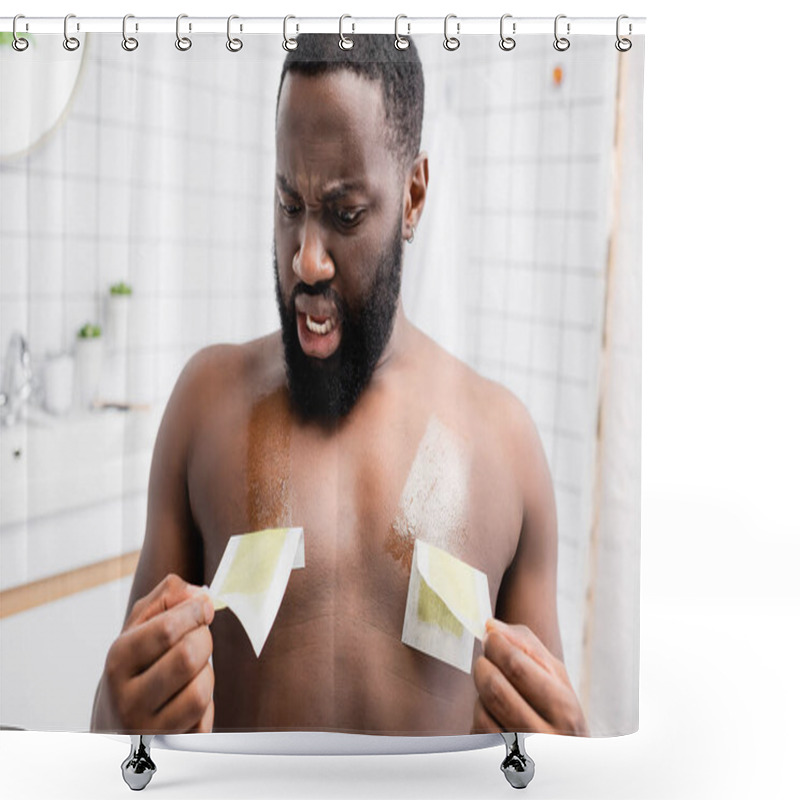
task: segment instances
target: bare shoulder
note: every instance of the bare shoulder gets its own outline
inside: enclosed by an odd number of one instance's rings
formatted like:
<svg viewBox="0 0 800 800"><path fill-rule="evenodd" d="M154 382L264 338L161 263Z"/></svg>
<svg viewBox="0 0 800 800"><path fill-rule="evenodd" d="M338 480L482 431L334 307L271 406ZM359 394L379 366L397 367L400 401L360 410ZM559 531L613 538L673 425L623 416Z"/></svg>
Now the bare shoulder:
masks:
<svg viewBox="0 0 800 800"><path fill-rule="evenodd" d="M538 488L548 488L550 481L549 470L541 440L536 424L528 408L522 400L508 388L497 381L481 376L476 377L476 414L489 429L492 437L515 476L526 507L539 501L531 494Z"/></svg>
<svg viewBox="0 0 800 800"><path fill-rule="evenodd" d="M548 490L550 482L549 470L541 440L534 419L524 402L503 384L482 375L473 368L422 333L430 377L439 387L440 404L459 409L461 430L478 446L491 449L517 478L521 493L526 495L526 505L537 500L530 495L538 486Z"/></svg>
<svg viewBox="0 0 800 800"><path fill-rule="evenodd" d="M253 390L267 390L284 379L280 333L276 332L241 344L227 343L214 344L203 347L191 356L184 367L176 384L176 392L195 402L207 402L223 396L231 397L240 393L251 394Z"/></svg>
<svg viewBox="0 0 800 800"><path fill-rule="evenodd" d="M482 375L469 365L446 350L425 334L421 333L429 374L441 388L441 393L451 399L456 392L460 403L465 410L470 425L478 423L501 443L513 447L525 443L531 445L540 443L535 423L524 402L504 385Z"/></svg>

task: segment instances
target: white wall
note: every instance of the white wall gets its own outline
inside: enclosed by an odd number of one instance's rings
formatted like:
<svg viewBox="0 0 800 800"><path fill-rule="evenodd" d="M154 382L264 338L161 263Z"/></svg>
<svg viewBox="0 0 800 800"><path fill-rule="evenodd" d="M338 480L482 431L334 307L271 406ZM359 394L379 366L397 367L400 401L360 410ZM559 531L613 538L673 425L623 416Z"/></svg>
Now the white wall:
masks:
<svg viewBox="0 0 800 800"><path fill-rule="evenodd" d="M178 53L168 35L143 44L136 55L123 51L115 37L88 36L83 46L88 62L71 108L62 126L29 156L0 167L0 233L3 243L3 267L0 285L0 340L3 350L13 329L23 330L34 356L71 349L77 329L87 321L104 323L105 298L110 285L123 279L134 286L126 350L126 399L141 402L164 402L182 365L193 351L212 341L241 341L276 328L271 252L274 80L262 80L263 60L240 55L236 62L208 58L210 43L199 41L189 53Z"/></svg>

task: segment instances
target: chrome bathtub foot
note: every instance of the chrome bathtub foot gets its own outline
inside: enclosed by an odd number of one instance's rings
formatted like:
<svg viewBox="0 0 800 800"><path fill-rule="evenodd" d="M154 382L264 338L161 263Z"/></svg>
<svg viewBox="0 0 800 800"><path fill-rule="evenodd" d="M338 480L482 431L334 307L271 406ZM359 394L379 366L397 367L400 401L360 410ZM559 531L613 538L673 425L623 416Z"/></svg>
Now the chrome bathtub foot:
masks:
<svg viewBox="0 0 800 800"><path fill-rule="evenodd" d="M138 791L143 789L147 786L156 770L156 766L150 756L150 745L154 735L131 735L131 748L129 756L122 762L121 767L123 778L129 787L133 790Z"/></svg>
<svg viewBox="0 0 800 800"><path fill-rule="evenodd" d="M533 760L527 754L524 747L524 738L522 734L514 733L501 733L506 746L506 756L500 767L510 785L515 788L522 789L526 787L534 777L535 767Z"/></svg>

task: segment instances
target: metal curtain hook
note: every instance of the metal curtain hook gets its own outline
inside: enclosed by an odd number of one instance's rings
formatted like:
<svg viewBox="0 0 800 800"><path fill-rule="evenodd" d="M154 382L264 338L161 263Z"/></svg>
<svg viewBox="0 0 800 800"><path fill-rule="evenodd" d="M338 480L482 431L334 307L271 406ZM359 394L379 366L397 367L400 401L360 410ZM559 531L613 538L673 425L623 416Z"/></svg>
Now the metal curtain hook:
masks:
<svg viewBox="0 0 800 800"><path fill-rule="evenodd" d="M177 16L176 21L176 40L175 45L178 50L182 51L186 51L191 48L192 42L190 38L181 35L180 28L180 22L182 18L187 18L188 14L182 13ZM191 23L188 29L191 30Z"/></svg>
<svg viewBox="0 0 800 800"><path fill-rule="evenodd" d="M284 19L283 32L283 41L282 45L285 51L291 51L297 48L298 42L296 38L287 36L287 29L288 21L297 18L291 15L287 15Z"/></svg>
<svg viewBox="0 0 800 800"><path fill-rule="evenodd" d="M399 30L399 23L400 19L407 19L406 15L400 14L395 19L395 40L394 45L397 50L404 50L408 48L410 43L408 39L400 35ZM408 32L410 35L410 23L407 23Z"/></svg>
<svg viewBox="0 0 800 800"><path fill-rule="evenodd" d="M620 24L622 19L629 19L627 15L621 15L617 17L616 26L616 37L615 48L620 52L626 52L631 49L632 45L631 39L620 35ZM630 23L628 23L628 34L632 34L632 27Z"/></svg>
<svg viewBox="0 0 800 800"><path fill-rule="evenodd" d="M226 47L230 52L237 52L241 50L243 46L242 40L231 36L231 22L235 19L239 19L238 15L229 15L227 22L226 32L227 36Z"/></svg>
<svg viewBox="0 0 800 800"><path fill-rule="evenodd" d="M29 44L29 40L23 37L19 37L17 33L17 19L25 19L24 15L18 14L13 18L12 29L13 37L12 46L17 52L22 52L28 48Z"/></svg>
<svg viewBox="0 0 800 800"><path fill-rule="evenodd" d="M564 14L560 14L555 17L554 26L554 34L555 40L553 44L554 48L560 52L566 51L570 46L570 41L565 37L559 36L558 27L559 20L568 18ZM570 23L567 21L566 32L568 36L570 32Z"/></svg>
<svg viewBox="0 0 800 800"><path fill-rule="evenodd" d="M502 50L507 51L513 50L516 45L516 41L513 37L504 35L504 24L506 19L512 18L512 14L503 14L500 20L500 40L499 45ZM516 26L515 22L512 22L512 33L516 33Z"/></svg>
<svg viewBox="0 0 800 800"><path fill-rule="evenodd" d="M64 21L64 36L63 47L69 51L75 51L80 45L80 41L75 37L68 36L68 20L77 16L71 13L65 16Z"/></svg>
<svg viewBox="0 0 800 800"><path fill-rule="evenodd" d="M350 50L354 45L354 41L343 34L343 23L345 19L353 19L349 14L344 14L340 17L339 24L339 34L340 38L339 43L339 47L343 50ZM355 32L355 24L353 23L351 32Z"/></svg>
<svg viewBox="0 0 800 800"><path fill-rule="evenodd" d="M448 28L449 20L457 18L455 14L449 14L445 16L444 25L444 36L443 47L449 51L454 51L458 49L460 45L460 40L455 36L450 36L448 33ZM456 34L460 34L460 22L456 21Z"/></svg>
<svg viewBox="0 0 800 800"><path fill-rule="evenodd" d="M131 52L137 49L139 44L138 40L136 38L128 36L126 28L128 19L134 18L133 14L128 14L123 17L122 28L122 35L123 37L121 45L125 50ZM138 30L138 23L136 26L136 30Z"/></svg>

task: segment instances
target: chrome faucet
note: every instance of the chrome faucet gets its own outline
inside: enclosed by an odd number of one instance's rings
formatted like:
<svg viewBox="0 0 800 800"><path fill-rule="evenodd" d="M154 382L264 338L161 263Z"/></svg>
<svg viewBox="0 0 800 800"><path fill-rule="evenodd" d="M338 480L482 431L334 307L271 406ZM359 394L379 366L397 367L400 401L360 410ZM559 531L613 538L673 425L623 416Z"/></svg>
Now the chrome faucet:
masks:
<svg viewBox="0 0 800 800"><path fill-rule="evenodd" d="M19 331L15 331L11 336L5 355L2 379L0 387L0 424L10 426L17 422L21 411L31 394L32 388L32 371L28 346L26 340Z"/></svg>

